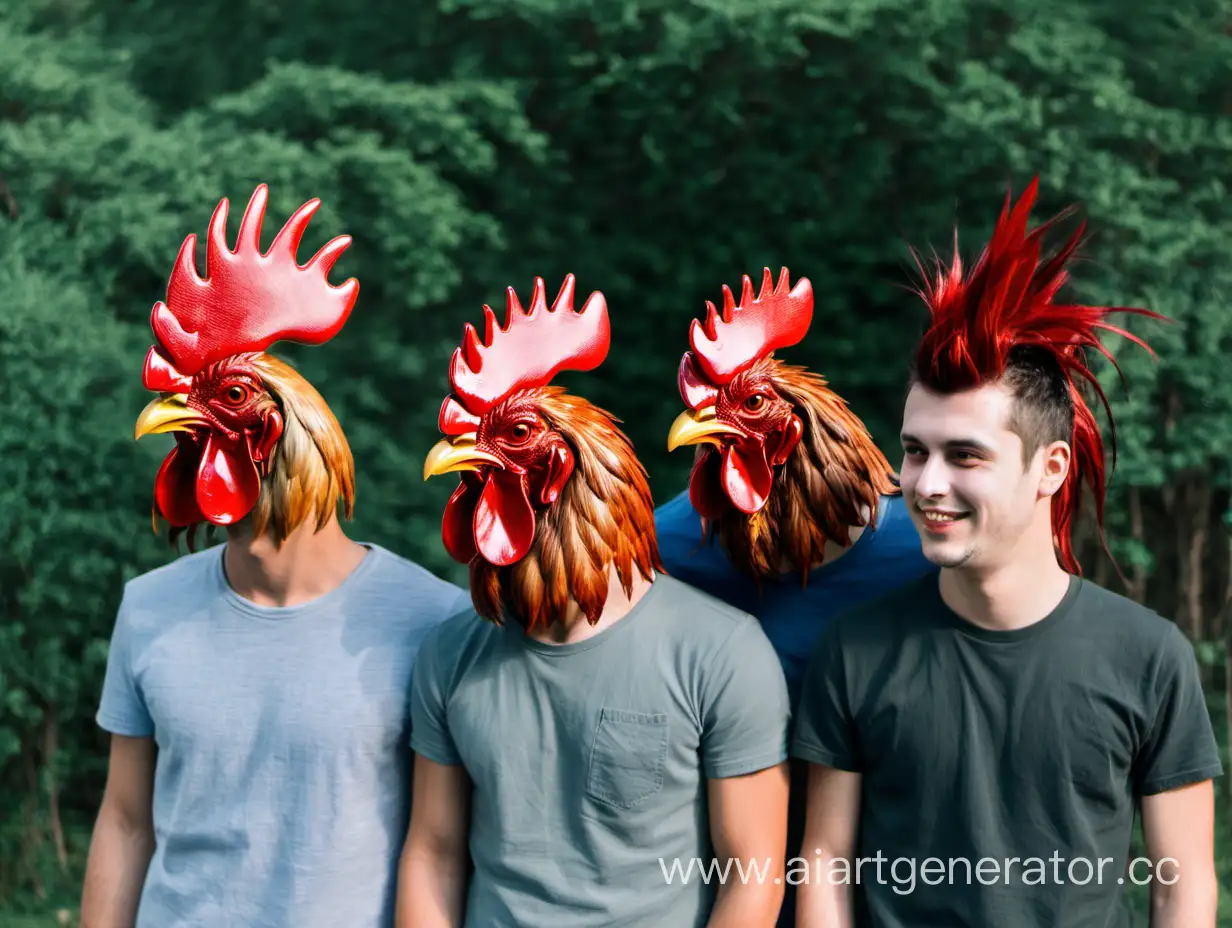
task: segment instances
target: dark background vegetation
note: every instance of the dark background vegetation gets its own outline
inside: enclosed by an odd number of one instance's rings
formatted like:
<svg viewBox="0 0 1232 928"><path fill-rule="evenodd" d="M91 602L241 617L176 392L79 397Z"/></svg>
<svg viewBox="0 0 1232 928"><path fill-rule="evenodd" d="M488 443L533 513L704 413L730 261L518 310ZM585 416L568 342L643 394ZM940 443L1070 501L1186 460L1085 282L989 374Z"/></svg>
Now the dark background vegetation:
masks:
<svg viewBox="0 0 1232 928"><path fill-rule="evenodd" d="M1130 323L1156 346L1158 359L1117 341L1131 392L1106 371L1121 440L1108 511L1109 542L1128 580L1123 584L1084 524L1083 561L1088 574L1174 618L1196 644L1221 740L1226 726L1232 381L1223 355L1232 340L1232 205L1226 193L1232 174L1232 1L1094 0L374 0L348 8L334 0L0 0L0 924L26 927L73 919L89 830L105 776L106 741L92 721L122 582L175 556L149 531L149 497L164 443L132 441L151 306L160 296L183 236L203 232L220 197L232 199L231 234L255 185L272 185L265 241L300 202L323 198L302 254L344 231L356 239L334 273L361 279L360 300L346 329L327 348L282 350L318 385L348 432L359 466L357 537L381 543L463 583L439 542L439 519L450 483L420 479L461 326L513 284L524 297L539 274L553 293L566 272L577 274L579 297L601 288L610 302L614 345L602 372L562 378L623 419L663 501L683 487L690 458L665 453L665 430L680 407L674 376L691 318L743 274L784 266L813 280L818 306L809 338L784 356L824 372L896 461L906 351L922 325L907 245L948 253L955 224L969 256L987 235L1007 189L1041 176L1041 218L1073 201L1083 205L1094 238L1071 293L1080 301L1151 306L1176 324ZM1220 797L1220 877L1232 891L1227 803Z"/></svg>

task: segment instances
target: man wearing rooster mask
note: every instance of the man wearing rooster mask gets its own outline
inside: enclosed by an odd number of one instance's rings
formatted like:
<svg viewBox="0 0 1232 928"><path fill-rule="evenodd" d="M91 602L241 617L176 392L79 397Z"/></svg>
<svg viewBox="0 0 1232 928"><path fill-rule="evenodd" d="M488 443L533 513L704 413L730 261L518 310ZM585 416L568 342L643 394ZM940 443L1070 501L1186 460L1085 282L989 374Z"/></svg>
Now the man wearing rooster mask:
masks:
<svg viewBox="0 0 1232 928"><path fill-rule="evenodd" d="M688 489L657 510L656 521L666 572L757 616L780 657L794 707L812 646L830 614L935 569L920 553L920 541L896 487L893 470L864 425L820 375L774 357L776 351L796 345L809 333L815 301L810 281L803 277L791 288L785 267L776 283L766 268L758 294L745 275L739 304L727 285L721 310L708 301L706 321L693 320L676 382L687 409L675 420L668 434L668 449L697 446Z"/></svg>
<svg viewBox="0 0 1232 928"><path fill-rule="evenodd" d="M739 303L726 285L721 310L708 301L706 321L694 320L678 374L678 388L686 407L669 430L668 450L690 445L697 447L688 489L657 510L656 520L666 572L757 616L779 656L794 712L808 659L825 624L838 612L937 569L921 555L920 539L896 487L892 469L863 423L820 375L773 357L776 351L796 345L807 335L813 316L812 283L803 277L790 288L787 268L775 282L766 268L758 294L745 275ZM788 837L794 851L803 833L807 768L793 762ZM789 882L779 925L794 924L794 884Z"/></svg>
<svg viewBox="0 0 1232 928"><path fill-rule="evenodd" d="M428 454L424 478L458 471L462 478L443 515L443 540L452 557L469 566L473 608L432 632L419 654L413 686L414 808L403 865L398 928L507 925L584 926L771 926L781 905L789 702L773 650L754 618L661 573L647 478L628 440L607 413L549 383L558 371L596 369L608 351L609 323L605 298L594 292L579 312L573 309L574 279L569 275L550 309L539 278L527 311L510 288L504 328L487 307L483 340L469 324L450 368L451 393L440 410L441 441ZM733 862L730 880L706 879L694 869L713 858ZM761 875L739 879L735 868L761 865ZM467 878L468 848L475 868Z"/></svg>
<svg viewBox="0 0 1232 928"><path fill-rule="evenodd" d="M97 928L167 928L230 924L271 928L388 928L393 924L397 862L408 813L406 787L410 758L405 743L411 671L417 647L429 628L455 611L464 592L378 546L352 542L339 525L339 502L349 519L354 499L353 463L347 440L324 400L303 377L265 350L279 340L321 345L343 328L358 294L357 280L331 286L327 276L351 238L335 237L302 267L295 252L319 201L304 203L262 253L259 240L269 191L261 184L248 204L234 250L227 245L228 200L219 203L208 233L205 278L196 273L196 235L188 235L151 322L156 341L144 361L143 385L160 394L137 418L136 437L171 432L176 439L154 482L154 519L170 523L172 543L186 533L190 550L200 526L226 528L226 543L181 558L127 583L114 630L97 721L112 734L108 779L89 854L82 906L82 923Z"/></svg>
<svg viewBox="0 0 1232 928"><path fill-rule="evenodd" d="M1089 384L1111 418L1105 396L1083 353L1094 349L1116 363L1098 336L1108 330L1145 347L1139 338L1107 321L1112 309L1058 301L1083 227L1045 256L1042 241L1061 216L1027 232L1037 181L1012 206L1008 197L986 249L969 268L957 256L919 288L932 319L915 355L902 422L902 489L926 555L941 571L837 617L827 628L808 669L794 736L794 754L811 764L807 831L800 853L811 877L800 886L800 925L902 928L926 924L1072 928L1130 925L1123 892L1132 881L1151 887L1151 925L1214 928L1218 891L1213 858L1213 779L1222 770L1192 647L1174 622L1082 578L1070 536L1084 482L1089 485L1101 531L1105 493L1105 449L1098 425L1078 386ZM1127 861L1138 811L1146 856Z"/></svg>

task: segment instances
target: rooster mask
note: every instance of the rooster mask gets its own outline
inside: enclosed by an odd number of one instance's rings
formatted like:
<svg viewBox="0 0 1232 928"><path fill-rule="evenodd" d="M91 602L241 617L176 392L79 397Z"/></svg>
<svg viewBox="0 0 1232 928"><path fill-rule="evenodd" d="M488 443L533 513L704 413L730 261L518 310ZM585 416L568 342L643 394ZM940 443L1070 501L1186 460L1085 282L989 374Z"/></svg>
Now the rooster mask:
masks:
<svg viewBox="0 0 1232 928"><path fill-rule="evenodd" d="M155 518L164 517L175 530L203 523L230 527L246 517L256 505L278 444L302 419L314 424L332 418L311 387L283 363L262 352L279 339L319 346L336 335L347 320L359 292L355 278L336 286L327 281L332 267L351 241L349 236L334 237L305 266L297 264L296 251L320 200L307 201L288 220L265 253L260 252L260 238L269 189L263 184L256 189L243 216L234 250L226 242L229 201L223 198L213 214L207 240L205 278L198 275L195 262L196 234L187 235L169 280L166 300L155 304L150 322L157 343L149 349L143 369L143 386L162 395L140 412L134 436L173 432L177 441L157 473L154 496ZM290 402L316 405L315 414L288 420ZM337 453L350 459L345 445ZM303 475L289 474L291 482Z"/></svg>
<svg viewBox="0 0 1232 928"><path fill-rule="evenodd" d="M799 443L805 429L791 402L777 392L768 369L758 364L778 348L796 345L808 331L814 310L811 282L803 277L789 290L787 268L783 269L776 285L766 267L760 292L754 299L752 280L744 275L740 305L725 284L722 312L708 300L706 322L694 319L690 329L691 351L684 353L678 374L678 389L688 409L675 420L668 434L669 451L688 444L700 446L690 479L690 500L700 516L716 520L733 506L747 515L761 511L771 493L775 468L785 462Z"/></svg>
<svg viewBox="0 0 1232 928"><path fill-rule="evenodd" d="M453 354L450 370L451 393L440 408L439 429L447 436L431 449L424 464L424 478L459 471L462 480L447 504L442 524L443 543L453 559L468 565L477 555L498 568L511 565L528 555L535 538L537 510L555 503L576 468L575 453L562 435L542 414L539 394L559 371L590 371L605 361L611 339L607 305L602 293L593 292L579 312L574 310L575 277L568 275L550 309L547 304L543 278L536 278L529 310L524 310L513 288L507 288L506 326L499 328L491 307L484 305L485 333L482 341L472 324L466 324L461 345Z"/></svg>

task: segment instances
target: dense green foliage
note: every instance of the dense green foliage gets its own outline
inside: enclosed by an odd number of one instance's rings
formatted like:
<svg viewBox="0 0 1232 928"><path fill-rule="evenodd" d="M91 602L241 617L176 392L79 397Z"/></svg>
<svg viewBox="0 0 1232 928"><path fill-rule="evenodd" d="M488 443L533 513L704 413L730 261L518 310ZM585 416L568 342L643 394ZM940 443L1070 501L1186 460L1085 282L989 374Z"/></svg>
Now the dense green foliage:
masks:
<svg viewBox="0 0 1232 928"><path fill-rule="evenodd" d="M743 274L783 266L812 278L819 300L811 336L787 357L823 371L895 458L907 351L922 322L907 245L947 255L956 224L967 256L986 236L1007 189L1040 174L1044 215L1077 200L1094 236L1072 292L1077 299L1155 308L1174 324L1135 323L1159 358L1115 340L1130 392L1107 370L1120 448L1109 501L1108 540L1130 583L1125 589L1089 532L1082 551L1088 572L1177 619L1201 647L1221 728L1223 613L1231 580L1227 523L1232 391L1223 356L1232 343L1232 201L1232 0L1135 4L978 0L700 0L371 2L340 16L337 3L260 0L0 0L0 904L75 905L81 856L105 771L105 743L91 721L122 581L175 555L149 531L149 493L165 444L132 441L150 313L185 234L203 231L220 196L232 199L232 228L257 182L272 185L266 242L282 218L312 195L325 201L303 245L304 255L343 231L356 239L335 272L360 278L361 296L347 329L325 349L280 351L318 385L348 432L360 470L354 536L379 542L462 582L439 542L438 519L450 486L419 477L446 385L446 362L464 323L542 274L552 290L571 271L582 294L602 288L613 310L613 351L601 372L564 378L624 420L663 501L683 487L690 458L665 452L666 429L680 407L674 377L690 319Z"/></svg>

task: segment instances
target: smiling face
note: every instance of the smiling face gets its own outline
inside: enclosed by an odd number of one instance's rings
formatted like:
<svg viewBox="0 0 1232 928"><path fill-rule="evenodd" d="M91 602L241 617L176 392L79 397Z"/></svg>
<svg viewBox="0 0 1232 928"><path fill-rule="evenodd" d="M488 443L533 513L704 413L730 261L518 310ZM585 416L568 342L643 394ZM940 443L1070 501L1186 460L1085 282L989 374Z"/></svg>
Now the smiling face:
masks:
<svg viewBox="0 0 1232 928"><path fill-rule="evenodd" d="M918 384L912 386L905 406L902 437L904 455L900 476L902 490L928 559L941 567L986 570L1017 562L1034 566L1043 545L1051 554L1050 502L1067 473L1070 450L1066 442L1054 441L1024 455L1024 441L1013 428L1016 401L1010 389L999 383L948 395L934 394Z"/></svg>

